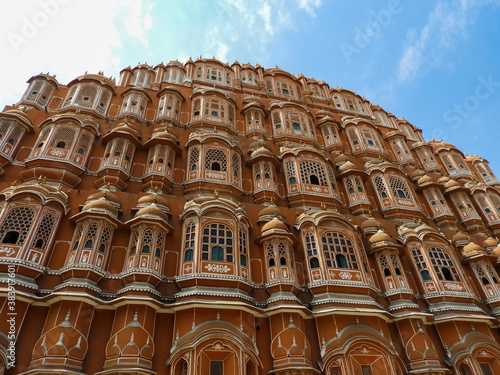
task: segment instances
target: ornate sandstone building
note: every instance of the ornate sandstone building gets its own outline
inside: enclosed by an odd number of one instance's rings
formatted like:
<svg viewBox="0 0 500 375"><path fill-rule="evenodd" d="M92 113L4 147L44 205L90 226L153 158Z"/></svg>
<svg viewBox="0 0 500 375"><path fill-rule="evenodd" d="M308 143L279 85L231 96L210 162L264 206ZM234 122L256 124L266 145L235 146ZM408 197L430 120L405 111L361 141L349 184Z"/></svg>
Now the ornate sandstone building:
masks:
<svg viewBox="0 0 500 375"><path fill-rule="evenodd" d="M350 91L282 70L202 58L182 64L176 61L154 67L143 64L121 71L118 83L102 74L85 74L64 85L46 73L29 78L27 90L18 103L0 112L0 245L0 374L15 358L15 365L6 374L266 375L298 374L305 375L500 374L500 277L498 273L500 222L500 184L483 157L465 155L452 144L434 140L426 142L418 128Z"/></svg>

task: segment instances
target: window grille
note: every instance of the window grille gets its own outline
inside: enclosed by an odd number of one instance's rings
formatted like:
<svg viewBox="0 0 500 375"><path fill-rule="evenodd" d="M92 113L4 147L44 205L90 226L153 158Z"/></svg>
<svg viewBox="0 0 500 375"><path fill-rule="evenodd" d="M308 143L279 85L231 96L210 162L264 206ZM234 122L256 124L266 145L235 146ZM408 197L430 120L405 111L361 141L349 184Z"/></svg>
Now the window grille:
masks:
<svg viewBox="0 0 500 375"><path fill-rule="evenodd" d="M489 200L495 208L498 213L500 214L500 197L496 194L490 191L487 191L486 194Z"/></svg>
<svg viewBox="0 0 500 375"><path fill-rule="evenodd" d="M43 210L42 218L34 235L31 247L36 248L42 251L45 251L53 231L56 223L60 215L59 213L53 210L47 208Z"/></svg>
<svg viewBox="0 0 500 375"><path fill-rule="evenodd" d="M49 147L60 147L66 149L71 149L71 148L76 137L76 133L75 129L70 128L66 127L55 128L54 135L51 137L51 141Z"/></svg>
<svg viewBox="0 0 500 375"><path fill-rule="evenodd" d="M199 162L199 158L200 152L198 147L193 147L190 149L189 166L189 170L197 170L198 168Z"/></svg>
<svg viewBox="0 0 500 375"><path fill-rule="evenodd" d="M382 177L378 176L377 175L374 179L375 187L380 198L387 198L388 196L386 187L385 182L384 182Z"/></svg>
<svg viewBox="0 0 500 375"><path fill-rule="evenodd" d="M98 251L104 253L106 252L111 239L112 231L112 230L109 226L105 226L101 233L100 239L99 242L99 246Z"/></svg>
<svg viewBox="0 0 500 375"><path fill-rule="evenodd" d="M411 196L409 191L406 185L403 181L402 179L394 177L389 177L389 184L392 192L395 197L398 198L411 199Z"/></svg>
<svg viewBox="0 0 500 375"><path fill-rule="evenodd" d="M432 265L437 275L439 280L461 281L456 268L448 253L442 249L437 247L430 247L428 250L429 257ZM448 272L450 273L448 276Z"/></svg>
<svg viewBox="0 0 500 375"><path fill-rule="evenodd" d="M75 232L74 238L73 240L72 251L77 250L80 244L82 235L83 233L84 225L83 223L79 223Z"/></svg>
<svg viewBox="0 0 500 375"><path fill-rule="evenodd" d="M212 223L204 227L202 239L202 260L213 260L218 261L233 262L234 258L233 247L233 234L230 228L223 224Z"/></svg>
<svg viewBox="0 0 500 375"><path fill-rule="evenodd" d="M7 243L15 245L23 245L28 233L31 228L31 224L35 216L35 212L33 209L26 207L17 207L9 211L5 220L0 228L0 238L3 243ZM12 235L17 232L17 237Z"/></svg>
<svg viewBox="0 0 500 375"><path fill-rule="evenodd" d="M295 167L294 163L293 161L290 161L286 162L286 169L287 175L289 179L294 178L296 178Z"/></svg>
<svg viewBox="0 0 500 375"><path fill-rule="evenodd" d="M238 154L234 153L232 157L232 164L233 174L235 177L239 177L240 175L240 158Z"/></svg>
<svg viewBox="0 0 500 375"><path fill-rule="evenodd" d="M317 248L315 239L314 235L310 232L308 232L305 237L306 248L306 252L308 257L317 257L318 253L317 252Z"/></svg>
<svg viewBox="0 0 500 375"><path fill-rule="evenodd" d="M269 268L276 265L275 258L275 252L274 247L272 243L268 243L267 246L266 251Z"/></svg>
<svg viewBox="0 0 500 375"><path fill-rule="evenodd" d="M279 242L278 245L278 256L280 265L285 266L291 263L288 258L288 253L286 248L283 242Z"/></svg>
<svg viewBox="0 0 500 375"><path fill-rule="evenodd" d="M319 163L312 161L301 161L299 165L300 174L301 178L301 182L305 184L312 184L316 185L327 186L327 180L324 169Z"/></svg>
<svg viewBox="0 0 500 375"><path fill-rule="evenodd" d="M353 243L348 237L341 233L333 232L327 232L323 234L322 239L323 252L325 257L326 264L328 268L340 268L359 269L358 261L356 255Z"/></svg>
<svg viewBox="0 0 500 375"><path fill-rule="evenodd" d="M239 233L239 243L240 261L240 265L244 267L248 266L247 265L247 234L245 229L244 228L240 228Z"/></svg>
<svg viewBox="0 0 500 375"><path fill-rule="evenodd" d="M205 158L205 170L214 170L212 169L215 163L219 163L218 164L220 168L219 171L223 172L227 172L227 157L225 153L221 150L219 149L209 149L206 151Z"/></svg>

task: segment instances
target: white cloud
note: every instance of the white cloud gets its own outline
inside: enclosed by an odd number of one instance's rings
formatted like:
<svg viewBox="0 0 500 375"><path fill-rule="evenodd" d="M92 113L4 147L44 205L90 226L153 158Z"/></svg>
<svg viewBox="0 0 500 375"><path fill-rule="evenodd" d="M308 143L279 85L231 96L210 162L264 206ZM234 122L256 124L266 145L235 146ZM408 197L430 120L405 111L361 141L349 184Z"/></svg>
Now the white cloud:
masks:
<svg viewBox="0 0 500 375"><path fill-rule="evenodd" d="M461 1L456 1L452 4L442 1L438 2L432 11L429 15L427 24L422 28L419 34L413 30L408 30L406 45L399 61L398 80L402 82L413 79L421 68L425 66L439 66L447 50L453 48L460 39L467 38L468 27L472 21L469 12L469 7L467 1L463 0Z"/></svg>
<svg viewBox="0 0 500 375"><path fill-rule="evenodd" d="M313 17L317 17L315 13L314 8L318 8L322 5L322 1L320 0L298 0L300 10L301 9L303 9Z"/></svg>
<svg viewBox="0 0 500 375"><path fill-rule="evenodd" d="M271 8L268 2L265 2L262 6L262 8L258 10L258 14L261 16L264 23L265 29L268 33L272 35L274 34L274 30L272 26L271 25Z"/></svg>
<svg viewBox="0 0 500 375"><path fill-rule="evenodd" d="M25 82L33 75L43 72L57 73L57 80L62 84L66 84L71 80L87 71L95 73L103 69L106 76L116 76L123 67L120 57L125 38L143 43L147 40L147 32L152 26L150 14L152 8L144 6L141 1L130 1L126 3L118 0L105 1L89 0L84 2L53 0L33 0L20 2L10 2L9 12L0 12L0 33L6 37L0 39L0 46L8 63L1 69L0 108L19 100L26 87ZM122 24L131 25L126 30L126 35L117 25L118 20Z"/></svg>

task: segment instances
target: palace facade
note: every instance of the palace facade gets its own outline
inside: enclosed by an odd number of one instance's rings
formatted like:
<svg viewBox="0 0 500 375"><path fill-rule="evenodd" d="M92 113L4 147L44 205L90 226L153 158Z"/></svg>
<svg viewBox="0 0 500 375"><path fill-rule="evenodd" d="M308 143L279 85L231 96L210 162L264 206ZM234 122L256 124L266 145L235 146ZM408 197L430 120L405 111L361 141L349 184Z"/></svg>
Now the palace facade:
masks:
<svg viewBox="0 0 500 375"><path fill-rule="evenodd" d="M500 375L500 257L500 183L483 157L466 155L444 140L424 141L421 130L353 92L279 69L200 58L183 64L176 61L154 67L143 64L122 70L118 82L100 73L83 75L64 85L48 74L33 75L21 100L0 113L0 373L15 374L260 375L266 374L387 375L417 374Z"/></svg>

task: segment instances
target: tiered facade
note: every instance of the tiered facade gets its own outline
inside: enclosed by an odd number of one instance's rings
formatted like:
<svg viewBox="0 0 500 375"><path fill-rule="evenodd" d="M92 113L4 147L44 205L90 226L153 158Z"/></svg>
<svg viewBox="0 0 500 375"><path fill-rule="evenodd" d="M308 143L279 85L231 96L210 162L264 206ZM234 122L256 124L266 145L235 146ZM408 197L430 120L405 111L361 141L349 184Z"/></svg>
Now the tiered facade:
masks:
<svg viewBox="0 0 500 375"><path fill-rule="evenodd" d="M15 337L15 365L7 374L88 374L229 375L298 374L305 375L500 374L500 280L499 271L500 184L483 157L465 155L452 144L434 140L426 142L418 128L350 91L282 70L202 58L182 64L176 61L154 67L143 64L121 71L118 83L102 74L85 74L64 85L48 74L33 76L20 102L0 113L0 309L0 374L12 361L11 337Z"/></svg>

